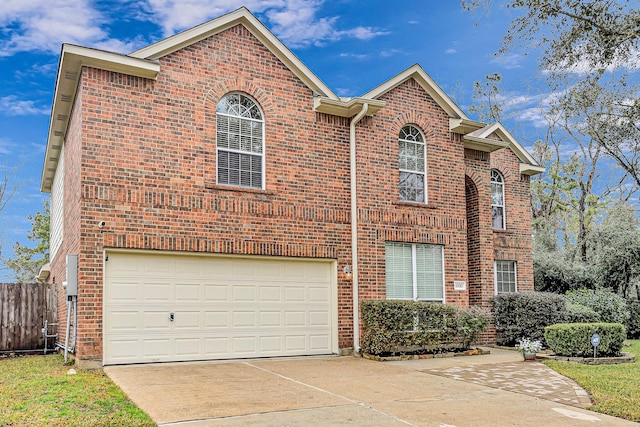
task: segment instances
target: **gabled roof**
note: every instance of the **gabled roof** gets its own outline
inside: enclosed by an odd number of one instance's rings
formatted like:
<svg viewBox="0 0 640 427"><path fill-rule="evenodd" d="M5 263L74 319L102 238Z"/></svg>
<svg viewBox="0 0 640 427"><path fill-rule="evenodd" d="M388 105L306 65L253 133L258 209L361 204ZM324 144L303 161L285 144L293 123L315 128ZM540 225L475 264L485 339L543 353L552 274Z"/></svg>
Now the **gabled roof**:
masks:
<svg viewBox="0 0 640 427"><path fill-rule="evenodd" d="M511 134L499 121L493 124L485 126L484 128L478 129L464 136L465 146L467 141L489 141L493 143L501 143L510 148L520 161L520 173L527 175L534 175L544 172L545 168L539 165L538 163L528 152ZM495 139L489 138L492 134L496 134L502 141L496 141Z"/></svg>
<svg viewBox="0 0 640 427"><path fill-rule="evenodd" d="M437 104L447 112L451 118L462 119L469 120L466 115L455 103L435 82L424 70L419 64L415 64L404 71L393 77L382 84L363 95L361 98L376 99L410 79L414 79L417 83L421 85L428 94L435 100Z"/></svg>
<svg viewBox="0 0 640 427"><path fill-rule="evenodd" d="M323 82L257 18L244 6L234 11L197 26L174 35L131 53L130 57L149 59L157 59L200 41L206 38L224 31L239 24L243 25L302 81L317 94L333 99L338 100L338 96Z"/></svg>

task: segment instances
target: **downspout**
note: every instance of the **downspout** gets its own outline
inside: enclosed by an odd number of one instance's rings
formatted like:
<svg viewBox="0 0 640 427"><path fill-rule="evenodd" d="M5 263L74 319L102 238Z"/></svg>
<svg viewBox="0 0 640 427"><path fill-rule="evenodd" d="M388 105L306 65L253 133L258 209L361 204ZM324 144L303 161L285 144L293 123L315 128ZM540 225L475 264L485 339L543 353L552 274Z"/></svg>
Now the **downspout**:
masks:
<svg viewBox="0 0 640 427"><path fill-rule="evenodd" d="M360 349L359 342L359 301L358 278L358 241L357 237L358 227L357 216L358 218L357 207L356 159L356 135L355 126L364 116L367 112L369 107L368 103L363 103L361 111L351 120L350 127L350 186L351 208L351 225L352 269L353 303L353 349L354 353L359 353Z"/></svg>

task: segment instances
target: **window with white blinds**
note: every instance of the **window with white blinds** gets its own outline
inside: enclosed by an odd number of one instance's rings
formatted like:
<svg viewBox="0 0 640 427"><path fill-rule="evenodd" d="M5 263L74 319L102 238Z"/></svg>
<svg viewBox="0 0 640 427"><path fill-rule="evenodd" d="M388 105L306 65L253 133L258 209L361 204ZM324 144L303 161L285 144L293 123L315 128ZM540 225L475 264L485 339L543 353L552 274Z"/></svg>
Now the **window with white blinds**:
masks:
<svg viewBox="0 0 640 427"><path fill-rule="evenodd" d="M247 96L239 93L231 93L222 98L217 106L216 115L217 130L216 134L217 146L217 184L264 189L264 122L262 113L257 103Z"/></svg>
<svg viewBox="0 0 640 427"><path fill-rule="evenodd" d="M386 299L395 299L437 301L444 302L444 286L443 247L439 245L388 242L385 244L386 254Z"/></svg>

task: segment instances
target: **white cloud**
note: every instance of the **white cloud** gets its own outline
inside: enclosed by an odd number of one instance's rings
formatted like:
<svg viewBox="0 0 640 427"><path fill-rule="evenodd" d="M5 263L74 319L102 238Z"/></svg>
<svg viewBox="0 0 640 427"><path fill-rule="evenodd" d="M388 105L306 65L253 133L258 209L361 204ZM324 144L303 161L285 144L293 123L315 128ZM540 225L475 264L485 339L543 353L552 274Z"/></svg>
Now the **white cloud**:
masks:
<svg viewBox="0 0 640 427"><path fill-rule="evenodd" d="M9 95L4 97L0 97L0 113L11 116L21 116L45 114L49 114L50 109L36 106L35 101L25 100L20 100L16 95Z"/></svg>
<svg viewBox="0 0 640 427"><path fill-rule="evenodd" d="M110 38L104 27L107 23L107 18L94 8L89 0L24 0L22 1L5 1L0 3L0 56L9 56L19 52L42 52L58 54L62 43L68 43L91 46L102 49L120 52L126 52L132 50L140 41L124 42Z"/></svg>
<svg viewBox="0 0 640 427"><path fill-rule="evenodd" d="M522 67L522 64L521 64L525 57L524 55L513 53L515 54L505 54L499 55L495 57L489 63L494 63L499 65L507 69L513 69Z"/></svg>
<svg viewBox="0 0 640 427"><path fill-rule="evenodd" d="M358 26L353 28L343 29L338 28L339 17L317 17L318 13L323 1L319 0L244 0L243 5L256 14L263 14L274 33L291 47L303 47L313 45L321 45L327 42L348 38L367 40L388 33L371 27ZM219 16L239 8L238 0L148 0L145 9L149 19L162 27L164 35L168 36L185 29L201 23L205 20Z"/></svg>
<svg viewBox="0 0 640 427"><path fill-rule="evenodd" d="M445 51L446 54L453 54L457 53L457 50L452 48L450 48Z"/></svg>

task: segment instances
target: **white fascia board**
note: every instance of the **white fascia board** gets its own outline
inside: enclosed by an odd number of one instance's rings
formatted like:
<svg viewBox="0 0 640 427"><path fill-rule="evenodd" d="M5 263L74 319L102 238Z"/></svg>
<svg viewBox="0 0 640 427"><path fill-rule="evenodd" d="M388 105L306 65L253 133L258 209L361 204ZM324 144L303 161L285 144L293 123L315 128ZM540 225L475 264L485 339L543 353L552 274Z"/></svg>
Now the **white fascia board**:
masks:
<svg viewBox="0 0 640 427"><path fill-rule="evenodd" d="M329 98L339 100L338 96L319 78L289 49L260 21L244 6L234 11L164 39L160 41L131 53L131 57L150 59L158 59L162 57L240 24L246 28L257 38L305 84L316 93Z"/></svg>
<svg viewBox="0 0 640 427"><path fill-rule="evenodd" d="M520 163L520 173L526 175L532 176L538 174L544 173L546 169L544 167L540 166L532 165L524 163Z"/></svg>
<svg viewBox="0 0 640 427"><path fill-rule="evenodd" d="M361 98L352 98L341 100L336 100L319 96L314 98L314 111L342 117L353 117L361 111L364 104L368 104L366 116L372 116L385 106L386 102L378 100Z"/></svg>
<svg viewBox="0 0 640 427"><path fill-rule="evenodd" d="M438 104L439 106L445 110L450 117L468 120L466 115L455 103L437 84L424 70L419 64L415 64L404 71L393 77L381 85L362 95L362 98L374 99L378 98L411 78L415 79Z"/></svg>
<svg viewBox="0 0 640 427"><path fill-rule="evenodd" d="M450 118L449 122L450 131L455 133L462 134L467 134L472 132L483 128L487 126L486 123L476 121L467 119L457 118Z"/></svg>
<svg viewBox="0 0 640 427"><path fill-rule="evenodd" d="M64 44L61 51L53 100L40 188L42 192L50 192L58 161L63 145L71 113L74 103L81 72L83 66L91 67L155 80L159 72L160 68L157 62L144 59L134 58L125 55L68 44Z"/></svg>
<svg viewBox="0 0 640 427"><path fill-rule="evenodd" d="M464 147L466 148L490 153L496 151L500 149L509 147L509 143L502 141L487 138L483 138L467 135L463 136Z"/></svg>
<svg viewBox="0 0 640 427"><path fill-rule="evenodd" d="M531 170L537 170L541 167L535 159L531 155L511 134L499 121L483 129L477 137L486 138L495 132L503 141L509 142L509 147L519 159L524 164L530 165L533 169ZM543 167L541 171L545 171ZM538 174L542 172L534 172Z"/></svg>

